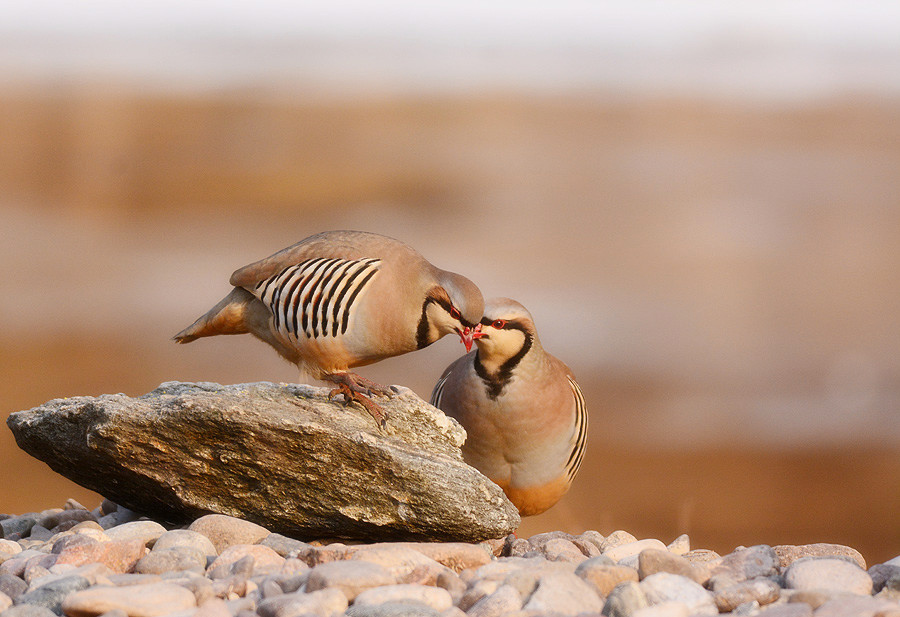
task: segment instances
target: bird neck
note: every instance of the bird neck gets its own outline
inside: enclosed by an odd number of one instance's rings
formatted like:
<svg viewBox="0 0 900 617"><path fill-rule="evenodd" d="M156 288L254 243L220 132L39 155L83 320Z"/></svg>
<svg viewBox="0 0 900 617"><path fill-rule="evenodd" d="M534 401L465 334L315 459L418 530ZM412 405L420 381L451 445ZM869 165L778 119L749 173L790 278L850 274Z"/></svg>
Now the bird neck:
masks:
<svg viewBox="0 0 900 617"><path fill-rule="evenodd" d="M489 399L497 399L512 379L515 369L535 355L531 353L536 341L534 335L522 329L524 336L523 344L514 354L505 356L497 353L488 353L480 347L475 353L474 366L476 374L483 380Z"/></svg>

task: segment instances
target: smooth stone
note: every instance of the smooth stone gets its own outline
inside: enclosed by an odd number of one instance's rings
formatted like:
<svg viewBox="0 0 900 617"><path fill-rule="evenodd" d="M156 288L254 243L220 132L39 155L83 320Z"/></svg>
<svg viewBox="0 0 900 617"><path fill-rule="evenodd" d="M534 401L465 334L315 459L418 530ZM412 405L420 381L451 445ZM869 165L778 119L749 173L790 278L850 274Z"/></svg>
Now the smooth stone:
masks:
<svg viewBox="0 0 900 617"><path fill-rule="evenodd" d="M217 558L210 564L207 574L212 579L222 578L228 575L232 566L242 559L251 558L251 571L255 574L270 574L278 572L285 563L285 559L272 549L265 546L254 544L235 544L223 550Z"/></svg>
<svg viewBox="0 0 900 617"><path fill-rule="evenodd" d="M398 584L367 589L356 596L353 602L353 606L375 605L393 602L401 602L419 604L429 607L438 611L444 611L453 606L452 598L447 590L441 588L423 585L409 584Z"/></svg>
<svg viewBox="0 0 900 617"><path fill-rule="evenodd" d="M471 583L456 604L462 610L467 612L483 599L496 592L501 585L501 581L497 580L483 579L477 579Z"/></svg>
<svg viewBox="0 0 900 617"><path fill-rule="evenodd" d="M43 606L31 604L21 604L9 608L3 612L3 617L57 617L57 614Z"/></svg>
<svg viewBox="0 0 900 617"><path fill-rule="evenodd" d="M570 540L562 538L554 538L542 543L539 549L533 552L540 555L550 561L565 561L579 564L589 558ZM525 557L528 557L530 553L526 553Z"/></svg>
<svg viewBox="0 0 900 617"><path fill-rule="evenodd" d="M795 560L805 557L843 557L853 561L863 569L867 568L864 557L855 549L844 545L823 543L816 543L803 545L778 545L773 548L780 561L780 568L783 573Z"/></svg>
<svg viewBox="0 0 900 617"><path fill-rule="evenodd" d="M644 539L617 545L604 551L602 554L618 563L624 559L635 557L644 550L652 548L662 550L666 550L666 546L660 540L654 539Z"/></svg>
<svg viewBox="0 0 900 617"><path fill-rule="evenodd" d="M606 540L606 537L596 530L588 530L576 537L594 545L598 550L601 554L603 545Z"/></svg>
<svg viewBox="0 0 900 617"><path fill-rule="evenodd" d="M415 550L401 546L393 546L381 544L376 548L371 548L354 553L351 559L371 562L385 567L398 583L413 583L433 585L439 575L450 570L434 560Z"/></svg>
<svg viewBox="0 0 900 617"><path fill-rule="evenodd" d="M733 611L742 604L755 601L761 606L777 601L781 594L781 587L770 579L760 578L737 583L714 593L714 600L720 612L729 612Z"/></svg>
<svg viewBox="0 0 900 617"><path fill-rule="evenodd" d="M703 584L709 579L709 573L705 568L696 566L683 557L667 550L649 548L640 552L638 556L638 574L641 579L659 572L666 572L687 577L699 584Z"/></svg>
<svg viewBox="0 0 900 617"><path fill-rule="evenodd" d="M9 596L2 592L0 592L0 613L1 613L9 608L13 605L13 600Z"/></svg>
<svg viewBox="0 0 900 617"><path fill-rule="evenodd" d="M714 601L711 593L689 578L666 572L660 572L651 575L641 581L640 585L650 605L666 602L679 602L687 605L692 614L703 615L717 615L719 611Z"/></svg>
<svg viewBox="0 0 900 617"><path fill-rule="evenodd" d="M599 556L602 554L596 543L584 538L580 536L576 536L571 539L571 543L579 549L586 558L591 558Z"/></svg>
<svg viewBox="0 0 900 617"><path fill-rule="evenodd" d="M629 532L622 530L616 530L604 538L600 546L601 553L604 553L611 549L624 544L628 544L637 541L637 538Z"/></svg>
<svg viewBox="0 0 900 617"><path fill-rule="evenodd" d="M16 542L5 539L0 539L0 563L5 560L22 552L22 547Z"/></svg>
<svg viewBox="0 0 900 617"><path fill-rule="evenodd" d="M158 538L153 546L153 550L164 550L172 548L181 547L193 548L205 556L218 556L218 552L210 539L206 536L199 532L186 529L168 530Z"/></svg>
<svg viewBox="0 0 900 617"><path fill-rule="evenodd" d="M822 590L830 592L843 592L864 595L870 595L873 590L873 581L867 572L854 563L841 558L827 557L804 557L793 562L784 573L785 587L798 590Z"/></svg>
<svg viewBox="0 0 900 617"><path fill-rule="evenodd" d="M51 553L58 554L67 549L81 547L97 547L101 541L85 534L78 534L68 533L63 535L54 541L51 547Z"/></svg>
<svg viewBox="0 0 900 617"><path fill-rule="evenodd" d="M445 589L450 595L454 605L458 604L466 591L467 586L462 580L460 576L448 568L448 571L440 573L435 581L435 586Z"/></svg>
<svg viewBox="0 0 900 617"><path fill-rule="evenodd" d="M145 546L149 548L153 547L158 538L167 532L166 528L154 521L148 520L139 520L137 521L129 522L109 529L105 531L110 540L117 541L141 540Z"/></svg>
<svg viewBox="0 0 900 617"><path fill-rule="evenodd" d="M326 588L324 589L290 594L274 598L263 600L257 608L257 613L262 617L300 617L306 615L320 615L324 617L332 615L340 615L346 611L349 604L347 598L339 588Z"/></svg>
<svg viewBox="0 0 900 617"><path fill-rule="evenodd" d="M668 551L677 555L683 555L691 551L689 534L681 534L666 547Z"/></svg>
<svg viewBox="0 0 900 617"><path fill-rule="evenodd" d="M632 617L688 617L691 613L687 605L681 602L667 601L639 609L633 613Z"/></svg>
<svg viewBox="0 0 900 617"><path fill-rule="evenodd" d="M271 533L268 529L253 522L234 517L218 514L210 514L198 518L189 525L188 530L200 533L209 539L219 554L230 546L237 544L256 544L262 540Z"/></svg>
<svg viewBox="0 0 900 617"><path fill-rule="evenodd" d="M379 605L352 606L344 613L348 617L441 617L441 612L435 610L424 606L405 603L386 603Z"/></svg>
<svg viewBox="0 0 900 617"><path fill-rule="evenodd" d="M791 602L789 603L780 603L762 607L758 615L764 617L812 617L813 611L811 606L802 602Z"/></svg>
<svg viewBox="0 0 900 617"><path fill-rule="evenodd" d="M899 608L896 603L867 596L842 596L829 600L815 610L815 617L874 617L885 611L895 611Z"/></svg>
<svg viewBox="0 0 900 617"><path fill-rule="evenodd" d="M131 617L155 617L178 611L188 610L197 607L194 594L182 586L170 583L160 582L143 585L133 585L122 587L112 587L98 586L73 593L66 598L62 605L63 612L69 617L95 617L113 610L123 610Z"/></svg>
<svg viewBox="0 0 900 617"><path fill-rule="evenodd" d="M722 557L721 561L710 570L709 588L715 590L750 579L761 577L773 576L778 573L779 559L772 547L767 545L758 545L739 549Z"/></svg>
<svg viewBox="0 0 900 617"><path fill-rule="evenodd" d="M26 536L30 530L37 522L35 518L31 516L20 516L7 519L0 520L0 530L3 538L7 538L16 537L17 539Z"/></svg>
<svg viewBox="0 0 900 617"><path fill-rule="evenodd" d="M63 600L72 593L89 588L90 582L82 576L67 576L38 587L23 594L16 600L16 604L29 604L42 606L58 614L60 613Z"/></svg>
<svg viewBox="0 0 900 617"><path fill-rule="evenodd" d="M889 588L900 591L900 566L885 564L876 564L868 569L868 572L873 581L873 592L880 592L887 584Z"/></svg>
<svg viewBox="0 0 900 617"><path fill-rule="evenodd" d="M24 580L17 576L10 574L4 573L0 575L0 593L3 593L15 601L20 596L28 590L28 585Z"/></svg>
<svg viewBox="0 0 900 617"><path fill-rule="evenodd" d="M232 614L227 603L223 599L214 597L209 599L202 603L198 602L199 608L190 617L232 617ZM108 614L103 617L110 617Z"/></svg>
<svg viewBox="0 0 900 617"><path fill-rule="evenodd" d="M30 589L58 580L67 576L81 576L88 580L91 585L108 582L108 577L112 572L108 567L100 563L92 563L81 566L74 566L67 564L54 565L50 570L51 574L45 577L36 580L30 585Z"/></svg>
<svg viewBox="0 0 900 617"><path fill-rule="evenodd" d="M556 572L544 575L540 579L535 590L524 604L523 609L565 615L576 615L583 612L599 612L603 607L603 602L593 587L573 573Z"/></svg>
<svg viewBox="0 0 900 617"><path fill-rule="evenodd" d="M257 543L270 548L285 558L298 553L312 548L311 544L276 533L271 533Z"/></svg>
<svg viewBox="0 0 900 617"><path fill-rule="evenodd" d="M638 582L639 578L637 570L626 566L614 565L608 565L607 558L599 557L582 562L575 570L575 574L593 585L601 596L608 596L618 584L628 581Z"/></svg>
<svg viewBox="0 0 900 617"><path fill-rule="evenodd" d="M476 567L489 563L493 556L482 545L459 542L398 542L392 544L399 547L406 548L416 551L458 573L465 569ZM376 543L371 547L375 548L380 545Z"/></svg>
<svg viewBox="0 0 900 617"><path fill-rule="evenodd" d="M134 568L134 573L145 574L163 574L167 572L188 570L202 572L206 570L207 558L199 549L186 546L176 546L169 548L152 551L137 562Z"/></svg>
<svg viewBox="0 0 900 617"><path fill-rule="evenodd" d="M630 617L638 610L649 606L648 600L639 583L632 581L626 581L616 586L607 597L606 601L603 606L601 613L609 617Z"/></svg>
<svg viewBox="0 0 900 617"><path fill-rule="evenodd" d="M100 542L94 541L94 543L75 546L68 546L58 553L56 564L72 564L77 566L95 562L103 563L114 572L123 573L131 571L139 560L144 556L146 549L142 539L131 540Z"/></svg>
<svg viewBox="0 0 900 617"><path fill-rule="evenodd" d="M516 611L520 610L523 605L523 600L521 595L515 587L510 585L500 585L491 593L486 595L476 602L467 610L466 615L469 617L496 617Z"/></svg>
<svg viewBox="0 0 900 617"><path fill-rule="evenodd" d="M697 564L709 564L716 565L721 562L722 558L717 552L707 549L693 549L682 555L683 557L692 563Z"/></svg>
<svg viewBox="0 0 900 617"><path fill-rule="evenodd" d="M307 579L306 586L307 591L313 591L329 588L337 588L342 591L347 598L351 602L363 591L370 588L395 584L396 580L387 568L376 563L358 560L332 562L320 565L311 570Z"/></svg>

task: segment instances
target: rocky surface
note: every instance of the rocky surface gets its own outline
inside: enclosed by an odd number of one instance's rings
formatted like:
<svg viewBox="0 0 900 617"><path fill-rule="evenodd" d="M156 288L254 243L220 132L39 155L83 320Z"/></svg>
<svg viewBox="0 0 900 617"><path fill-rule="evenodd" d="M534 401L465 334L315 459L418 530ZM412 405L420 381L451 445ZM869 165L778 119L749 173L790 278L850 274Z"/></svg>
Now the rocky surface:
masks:
<svg viewBox="0 0 900 617"><path fill-rule="evenodd" d="M544 616L677 617L720 615L775 617L900 617L900 557L867 568L860 554L849 547L830 544L740 547L725 556L692 547L685 535L666 545L657 539L638 539L626 532L543 533L527 539L514 536L480 543L390 542L350 544L295 540L248 521L222 515L206 515L179 527L136 517L134 512L107 501L91 512L72 500L64 508L16 516L0 515L0 607L3 617L94 617L102 614L111 617L271 617L330 616L392 617L415 616L452 617Z"/></svg>
<svg viewBox="0 0 900 617"><path fill-rule="evenodd" d="M169 523L183 523L213 512L249 520L275 532L298 537L332 537L361 540L430 540L474 542L505 536L519 525L519 515L497 486L463 461L459 448L466 436L460 425L403 388L392 399L378 399L390 418L381 430L365 411L328 400L326 388L263 382L230 386L170 382L139 398L120 395L56 399L34 409L11 414L8 423L20 447L58 472L132 510ZM45 530L78 521L78 510L58 513L57 518L33 522ZM28 534L29 519L14 518L1 522L4 535ZM165 556L172 563L189 564L191 551L179 550ZM233 539L229 532L211 540L217 548ZM108 561L127 559L119 554L102 557ZM131 545L122 544L121 552L127 553Z"/></svg>

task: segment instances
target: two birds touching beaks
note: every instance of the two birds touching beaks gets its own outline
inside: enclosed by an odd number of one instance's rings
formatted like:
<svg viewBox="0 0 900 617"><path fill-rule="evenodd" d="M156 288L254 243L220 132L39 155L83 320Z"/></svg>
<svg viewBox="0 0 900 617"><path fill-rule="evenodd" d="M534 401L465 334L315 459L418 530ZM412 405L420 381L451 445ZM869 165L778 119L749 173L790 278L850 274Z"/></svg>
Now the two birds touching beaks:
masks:
<svg viewBox="0 0 900 617"><path fill-rule="evenodd" d="M568 366L543 349L530 313L518 302L504 297L485 301L478 287L464 276L435 267L410 246L386 236L360 231L333 231L317 234L232 273L232 291L209 311L173 338L183 344L204 336L250 333L273 347L280 355L313 377L336 384L331 396L343 394L346 402L357 401L383 426L386 414L369 395L391 395L392 391L348 370L426 347L449 333L458 335L468 353L446 368L432 392L432 404L460 422L468 434L462 449L464 460L501 487L523 516L538 514L555 504L569 489L584 455L588 420L583 396Z"/></svg>

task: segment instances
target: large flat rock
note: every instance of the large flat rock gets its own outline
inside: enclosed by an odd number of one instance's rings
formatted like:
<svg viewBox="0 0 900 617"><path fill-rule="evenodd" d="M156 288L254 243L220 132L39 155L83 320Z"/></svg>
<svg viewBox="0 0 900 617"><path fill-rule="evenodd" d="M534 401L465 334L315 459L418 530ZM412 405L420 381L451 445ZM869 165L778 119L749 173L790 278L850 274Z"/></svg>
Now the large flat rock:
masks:
<svg viewBox="0 0 900 617"><path fill-rule="evenodd" d="M389 416L385 430L380 429L366 411L327 400L328 388L265 382L224 386L211 383L167 382L148 394L135 398L120 394L52 400L36 408L11 414L7 422L20 447L68 478L132 510L174 522L190 521L205 513L221 513L253 521L283 534L306 539L328 537L367 540L426 540L475 542L508 534L519 526L519 516L500 488L462 460L460 448L466 432L455 422L405 388L391 399L377 399Z"/></svg>

